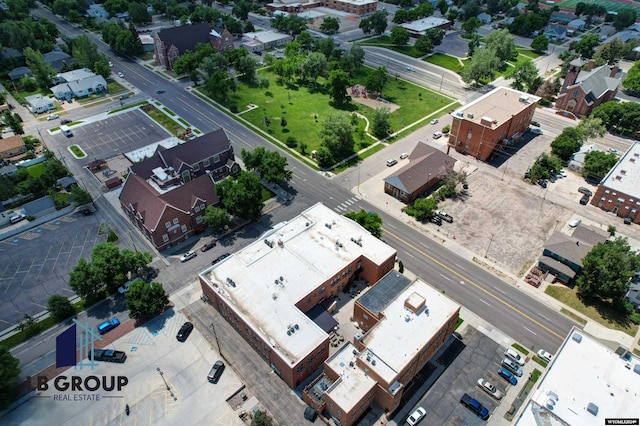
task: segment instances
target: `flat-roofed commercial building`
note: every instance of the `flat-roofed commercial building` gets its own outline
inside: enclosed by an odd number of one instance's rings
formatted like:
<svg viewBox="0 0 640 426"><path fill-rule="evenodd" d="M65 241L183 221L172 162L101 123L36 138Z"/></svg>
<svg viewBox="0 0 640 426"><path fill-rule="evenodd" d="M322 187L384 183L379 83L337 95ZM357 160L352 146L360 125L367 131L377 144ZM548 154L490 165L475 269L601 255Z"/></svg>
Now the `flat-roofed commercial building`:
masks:
<svg viewBox="0 0 640 426"><path fill-rule="evenodd" d="M604 345L583 331L574 327L568 335L542 377L536 382L515 421L515 426L537 426L541 425L558 426L564 425L581 426L600 426L606 424L638 424L636 423L604 423L606 419L639 419L638 398L640 391L640 359L621 346L615 351Z"/></svg>
<svg viewBox="0 0 640 426"><path fill-rule="evenodd" d="M403 23L399 25L409 31L410 35L414 37L418 38L424 35L429 30L435 28L439 28L443 30L446 30L450 28L452 24L449 20L441 18L431 16L419 20Z"/></svg>
<svg viewBox="0 0 640 426"><path fill-rule="evenodd" d="M337 420L341 426L353 425L374 402L391 414L397 409L407 386L454 330L459 314L460 306L420 279L413 282L393 270L355 302L353 319L363 331L325 362L324 374L304 390L304 400L328 417Z"/></svg>
<svg viewBox="0 0 640 426"><path fill-rule="evenodd" d="M199 278L204 294L210 302L261 355L290 387L294 388L320 366L329 355L329 332L306 314L322 302L336 296L348 285L357 279L362 279L372 286L394 267L396 253L394 249L372 235L355 222L336 213L322 204L316 204L289 221L277 225L254 243L199 274Z"/></svg>
<svg viewBox="0 0 640 426"><path fill-rule="evenodd" d="M593 198L590 203L605 211L614 213L619 216L624 218L628 218L636 224L640 224L640 214L638 213L640 209L640 143L636 142L631 147L619 160L617 164L612 168L599 185Z"/></svg>
<svg viewBox="0 0 640 426"><path fill-rule="evenodd" d="M453 119L447 145L466 155L471 155L482 161L488 160L500 144L509 145L520 138L527 129L531 121L540 98L536 96L505 87L499 87L474 101L455 110L451 115Z"/></svg>

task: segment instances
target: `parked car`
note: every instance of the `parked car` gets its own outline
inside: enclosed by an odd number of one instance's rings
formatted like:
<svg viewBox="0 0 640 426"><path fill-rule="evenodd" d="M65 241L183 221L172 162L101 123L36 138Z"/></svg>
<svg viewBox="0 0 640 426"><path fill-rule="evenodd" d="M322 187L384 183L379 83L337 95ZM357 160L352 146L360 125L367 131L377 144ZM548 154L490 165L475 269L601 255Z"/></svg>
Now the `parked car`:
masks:
<svg viewBox="0 0 640 426"><path fill-rule="evenodd" d="M609 148L607 150L608 153L616 154L614 155L619 155L619 151L617 149Z"/></svg>
<svg viewBox="0 0 640 426"><path fill-rule="evenodd" d="M389 159L386 162L387 167L389 167L393 166L398 163L397 159L393 158Z"/></svg>
<svg viewBox="0 0 640 426"><path fill-rule="evenodd" d="M581 219L574 219L568 223L568 226L571 228L575 228L581 224Z"/></svg>
<svg viewBox="0 0 640 426"><path fill-rule="evenodd" d="M108 64L109 64L109 67L113 67L114 66L112 62L110 60Z"/></svg>
<svg viewBox="0 0 640 426"><path fill-rule="evenodd" d="M544 179L538 179L537 182L538 186L539 185L543 188L547 188L548 185L546 180Z"/></svg>
<svg viewBox="0 0 640 426"><path fill-rule="evenodd" d="M209 250L217 245L215 241L211 241L202 246L201 251L204 252L208 251Z"/></svg>
<svg viewBox="0 0 640 426"><path fill-rule="evenodd" d="M531 169L528 169L526 173L525 171L524 178L524 179L529 180L531 177Z"/></svg>
<svg viewBox="0 0 640 426"><path fill-rule="evenodd" d="M403 153L401 153L399 157L401 160L407 158L408 158L409 154L405 152Z"/></svg>
<svg viewBox="0 0 640 426"><path fill-rule="evenodd" d="M582 205L587 205L590 199L589 195L584 194L581 198L579 202Z"/></svg>
<svg viewBox="0 0 640 426"><path fill-rule="evenodd" d="M578 190L578 192L582 193L589 196L593 196L592 191L587 188L583 187L579 187Z"/></svg>
<svg viewBox="0 0 640 426"><path fill-rule="evenodd" d="M49 121L54 120L59 118L59 115L57 114L50 114L49 116L48 114L47 121Z"/></svg>
<svg viewBox="0 0 640 426"><path fill-rule="evenodd" d="M113 350L109 349L94 349L92 353L90 353L90 359L96 361L109 362L120 363L124 363L127 357L126 353L122 351Z"/></svg>
<svg viewBox="0 0 640 426"><path fill-rule="evenodd" d="M98 330L101 335L105 334L109 331L115 328L120 325L119 319L114 317L110 320L104 322L98 325Z"/></svg>
<svg viewBox="0 0 640 426"><path fill-rule="evenodd" d="M541 349L537 352L538 357L550 363L553 357L553 354L550 353L545 350Z"/></svg>
<svg viewBox="0 0 640 426"><path fill-rule="evenodd" d="M543 133L543 131L541 129L537 128L530 128L530 132L534 134L535 135L542 135Z"/></svg>
<svg viewBox="0 0 640 426"><path fill-rule="evenodd" d="M481 378L477 380L477 385L483 390L493 397L498 400L502 399L503 395L501 391L488 381L487 381L482 378Z"/></svg>
<svg viewBox="0 0 640 426"><path fill-rule="evenodd" d="M430 121L430 124L433 125L437 124L439 122L438 119L434 119Z"/></svg>
<svg viewBox="0 0 640 426"><path fill-rule="evenodd" d="M72 122L72 120L68 119L61 119L60 122L62 125L67 124L73 123Z"/></svg>
<svg viewBox="0 0 640 426"><path fill-rule="evenodd" d="M433 138L436 139L438 139L444 135L440 132L434 132L433 134Z"/></svg>
<svg viewBox="0 0 640 426"><path fill-rule="evenodd" d="M490 416L489 410L476 400L466 393L461 396L460 403L466 407L474 413L483 420L488 420Z"/></svg>
<svg viewBox="0 0 640 426"><path fill-rule="evenodd" d="M224 254L220 256L212 261L212 265L214 265L220 262L226 258L230 256L230 253L224 253Z"/></svg>
<svg viewBox="0 0 640 426"><path fill-rule="evenodd" d="M523 373L522 369L519 367L517 363L509 358L504 358L501 363L502 367L506 368L514 374L519 377L521 377Z"/></svg>
<svg viewBox="0 0 640 426"><path fill-rule="evenodd" d="M443 220L449 223L453 223L453 217L443 210L438 210L434 213L438 216Z"/></svg>
<svg viewBox="0 0 640 426"><path fill-rule="evenodd" d="M124 78L124 74L122 72L118 72L117 74L120 78Z"/></svg>
<svg viewBox="0 0 640 426"><path fill-rule="evenodd" d="M178 332L176 336L177 340L181 342L185 342L191 333L194 327L192 323L190 322L185 322L182 326Z"/></svg>
<svg viewBox="0 0 640 426"><path fill-rule="evenodd" d="M498 375L503 378L513 386L517 385L518 382L516 377L509 371L501 367L498 371Z"/></svg>
<svg viewBox="0 0 640 426"><path fill-rule="evenodd" d="M255 54L259 56L262 56L262 51L258 50L255 50L254 53Z"/></svg>
<svg viewBox="0 0 640 426"><path fill-rule="evenodd" d="M508 348L504 351L504 355L508 358L514 361L522 367L525 363L524 357L522 356L516 351L512 348Z"/></svg>
<svg viewBox="0 0 640 426"><path fill-rule="evenodd" d="M442 224L442 218L439 216L434 214L434 215L429 218L429 221L439 226L443 225Z"/></svg>
<svg viewBox="0 0 640 426"><path fill-rule="evenodd" d="M588 183L596 186L600 184L600 180L592 177L588 177L584 180Z"/></svg>
<svg viewBox="0 0 640 426"><path fill-rule="evenodd" d="M409 426L414 426L418 424L426 414L426 410L422 407L418 407L407 419L407 424L411 425Z"/></svg>
<svg viewBox="0 0 640 426"><path fill-rule="evenodd" d="M119 287L118 290L118 291L120 294L124 294L128 292L131 285L132 284L137 281L142 281L142 279L138 277L124 283L123 286Z"/></svg>
<svg viewBox="0 0 640 426"><path fill-rule="evenodd" d="M207 377L209 382L216 384L219 380L225 368L225 364L221 360L217 360L214 364L209 373Z"/></svg>
<svg viewBox="0 0 640 426"><path fill-rule="evenodd" d="M531 120L533 121L530 122L531 126L540 127L540 123L536 121Z"/></svg>
<svg viewBox="0 0 640 426"><path fill-rule="evenodd" d="M165 93L165 90L163 89L158 89L157 91L156 89L156 94L160 94Z"/></svg>
<svg viewBox="0 0 640 426"><path fill-rule="evenodd" d="M195 251L191 250L187 252L180 258L180 262L185 262L197 256L197 254Z"/></svg>
<svg viewBox="0 0 640 426"><path fill-rule="evenodd" d="M557 180L557 178L555 174L550 174L549 179L549 180L551 183L555 183Z"/></svg>
<svg viewBox="0 0 640 426"><path fill-rule="evenodd" d="M567 177L567 172L562 169L557 173L558 177L563 178Z"/></svg>

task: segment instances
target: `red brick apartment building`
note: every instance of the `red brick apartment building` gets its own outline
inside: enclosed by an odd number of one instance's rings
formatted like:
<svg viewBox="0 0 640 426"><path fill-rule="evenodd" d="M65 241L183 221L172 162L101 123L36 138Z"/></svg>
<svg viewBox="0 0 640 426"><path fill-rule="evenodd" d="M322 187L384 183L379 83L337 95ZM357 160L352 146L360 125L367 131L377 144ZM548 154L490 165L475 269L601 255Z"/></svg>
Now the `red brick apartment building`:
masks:
<svg viewBox="0 0 640 426"><path fill-rule="evenodd" d="M632 223L640 224L640 143L636 142L631 147L619 160L601 182L592 199L591 204L605 211L613 213L620 217L630 219Z"/></svg>
<svg viewBox="0 0 640 426"><path fill-rule="evenodd" d="M467 105L461 107L452 113L453 120L449 136L448 145L461 153L472 156L481 161L487 161L494 153L499 144L508 145L519 138L528 128L540 98L536 96L505 87L499 87Z"/></svg>
<svg viewBox="0 0 640 426"><path fill-rule="evenodd" d="M335 320L322 308L358 278L373 285L394 268L396 251L385 243L374 237L358 224L338 214L321 204L316 204L288 222L280 224L254 243L199 274L199 278L204 296L290 387L294 388L318 369L329 356L329 333L333 331ZM311 315L312 311L322 311L320 315Z"/></svg>

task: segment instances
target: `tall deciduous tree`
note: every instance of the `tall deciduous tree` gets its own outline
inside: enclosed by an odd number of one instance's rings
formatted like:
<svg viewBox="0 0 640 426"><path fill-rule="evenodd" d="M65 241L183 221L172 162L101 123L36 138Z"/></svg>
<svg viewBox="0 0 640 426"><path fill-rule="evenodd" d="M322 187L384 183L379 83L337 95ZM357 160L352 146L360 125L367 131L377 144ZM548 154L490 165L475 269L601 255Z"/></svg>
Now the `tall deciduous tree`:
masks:
<svg viewBox="0 0 640 426"><path fill-rule="evenodd" d="M252 173L243 170L237 178L230 177L218 183L215 187L216 193L220 199L222 204L227 212L238 217L249 220L256 220L260 218L261 212L264 205L262 201L262 185L259 178Z"/></svg>
<svg viewBox="0 0 640 426"><path fill-rule="evenodd" d="M129 290L125 294L125 300L130 317L135 318L149 318L159 313L168 303L169 299L162 285L157 282L148 283L142 280L136 280L129 286Z"/></svg>
<svg viewBox="0 0 640 426"><path fill-rule="evenodd" d="M462 25L462 28L465 32L466 35L469 36L476 32L476 30L482 25L476 16L468 18Z"/></svg>
<svg viewBox="0 0 640 426"><path fill-rule="evenodd" d="M616 155L612 153L607 153L600 151L592 151L585 154L584 165L581 172L583 177L601 181L604 177L618 161L618 159Z"/></svg>
<svg viewBox="0 0 640 426"><path fill-rule="evenodd" d="M76 312L74 307L71 303L68 298L61 295L56 294L49 297L47 304L47 309L56 320L61 321L66 319L75 314Z"/></svg>
<svg viewBox="0 0 640 426"><path fill-rule="evenodd" d="M347 92L347 90L351 83L349 75L345 72L341 70L334 70L329 74L328 84L327 82L329 94L333 101L337 105L343 105L349 102L350 98Z"/></svg>
<svg viewBox="0 0 640 426"><path fill-rule="evenodd" d="M212 206L208 206L205 211L204 220L214 231L218 232L224 230L230 221L230 217L226 210Z"/></svg>
<svg viewBox="0 0 640 426"><path fill-rule="evenodd" d="M385 86L388 81L388 75L387 70L385 66L380 66L371 72L367 78L366 87L369 93L375 93L382 94Z"/></svg>
<svg viewBox="0 0 640 426"><path fill-rule="evenodd" d="M364 228L377 238L381 238L382 234L382 218L378 214L365 211L366 210L362 209L357 212L350 212L345 214L344 216L355 221Z"/></svg>
<svg viewBox="0 0 640 426"><path fill-rule="evenodd" d="M323 123L323 127L319 135L322 141L322 146L326 149L330 156L327 160L330 162L340 160L353 153L354 145L353 128L348 114L336 112L330 114ZM321 166L327 166L332 163L327 164L321 164Z"/></svg>
<svg viewBox="0 0 640 426"><path fill-rule="evenodd" d="M70 273L69 285L78 296L85 300L97 294L102 288L101 283L94 278L93 272L90 263L83 258L80 258L77 264L75 265Z"/></svg>
<svg viewBox="0 0 640 426"><path fill-rule="evenodd" d="M539 52L543 52L547 50L548 48L549 41L547 37L545 35L541 34L536 37L532 40L531 47L534 51Z"/></svg>
<svg viewBox="0 0 640 426"><path fill-rule="evenodd" d="M389 120L390 112L389 108L377 108L374 110L373 125L373 133L376 137L381 138L387 136L387 133L390 128L390 124Z"/></svg>
<svg viewBox="0 0 640 426"><path fill-rule="evenodd" d="M30 70L32 71L35 79L39 87L43 89L48 89L51 85L52 78L51 75L51 67L44 60L42 53L34 50L27 46L23 51L25 57L25 61Z"/></svg>
<svg viewBox="0 0 640 426"><path fill-rule="evenodd" d="M630 279L640 267L640 258L631 248L626 238L617 238L596 245L582 260L582 269L576 280L581 294L586 297L599 299L617 304L621 304L628 289Z"/></svg>
<svg viewBox="0 0 640 426"><path fill-rule="evenodd" d="M415 41L414 46L419 52L425 54L430 53L433 49L433 45L431 40L427 35L423 35Z"/></svg>
<svg viewBox="0 0 640 426"><path fill-rule="evenodd" d="M19 364L19 360L13 356L9 350L5 346L0 346L0 372L3 374L0 374L0 409L5 409L12 402L20 371Z"/></svg>
<svg viewBox="0 0 640 426"><path fill-rule="evenodd" d="M338 32L340 25L340 23L338 19L334 17L325 17L319 28L323 33L330 34L334 34Z"/></svg>
<svg viewBox="0 0 640 426"><path fill-rule="evenodd" d="M484 79L492 80L494 74L500 65L500 61L493 50L485 48L478 48L475 52L472 58L461 71L461 78L467 83L477 85Z"/></svg>
<svg viewBox="0 0 640 426"><path fill-rule="evenodd" d="M534 93L542 83L543 81L539 74L537 67L532 60L525 60L525 61L517 63L515 67L509 67L504 77L514 80L511 86L515 89L521 91L526 91L530 93Z"/></svg>
<svg viewBox="0 0 640 426"><path fill-rule="evenodd" d="M561 134L554 139L551 144L552 153L558 157L563 161L569 161L571 157L575 152L579 151L582 145L582 136L576 128L570 127L566 127Z"/></svg>
<svg viewBox="0 0 640 426"><path fill-rule="evenodd" d="M399 26L395 26L391 31L390 37L393 44L397 46L405 46L408 42L410 38L410 34L407 29Z"/></svg>
<svg viewBox="0 0 640 426"><path fill-rule="evenodd" d="M594 56L595 59L601 59L605 61L608 65L615 65L623 58L627 51L624 43L620 39L616 37L612 41L603 44L598 47Z"/></svg>
<svg viewBox="0 0 640 426"><path fill-rule="evenodd" d="M494 31L485 37L485 43L486 47L493 50L500 61L510 61L516 59L518 55L515 45L513 36L509 32L507 29L498 31Z"/></svg>

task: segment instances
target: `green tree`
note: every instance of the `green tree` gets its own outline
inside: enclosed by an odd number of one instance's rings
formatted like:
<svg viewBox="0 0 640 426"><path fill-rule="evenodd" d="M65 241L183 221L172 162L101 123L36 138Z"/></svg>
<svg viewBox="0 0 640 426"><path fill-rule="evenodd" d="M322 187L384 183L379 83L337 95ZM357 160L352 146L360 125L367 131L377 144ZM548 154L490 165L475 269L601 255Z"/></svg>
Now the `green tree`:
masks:
<svg viewBox="0 0 640 426"><path fill-rule="evenodd" d="M572 43L575 52L579 54L584 58L592 58L594 54L594 50L600 43L598 34L589 34L580 38L579 42Z"/></svg>
<svg viewBox="0 0 640 426"><path fill-rule="evenodd" d="M546 25L546 21L540 14L530 13L522 14L515 17L513 22L509 27L509 31L513 34L523 36L527 36L533 32L542 29Z"/></svg>
<svg viewBox="0 0 640 426"><path fill-rule="evenodd" d="M25 333L27 337L32 337L36 335L40 332L41 328L41 324L34 319L33 317L28 314L24 314L23 320L17 326L18 330Z"/></svg>
<svg viewBox="0 0 640 426"><path fill-rule="evenodd" d="M640 93L640 61L637 61L629 70L626 78L622 82L623 88L631 93Z"/></svg>
<svg viewBox="0 0 640 426"><path fill-rule="evenodd" d="M125 298L126 304L130 317L135 318L147 318L157 315L168 304L169 299L162 285L157 282L148 283L143 280L136 280L129 286L129 290L125 294Z"/></svg>
<svg viewBox="0 0 640 426"><path fill-rule="evenodd" d="M245 56L238 59L234 65L239 75L239 80L251 83L255 82L257 77L256 69L257 67L256 63L254 59L248 56Z"/></svg>
<svg viewBox="0 0 640 426"><path fill-rule="evenodd" d="M42 53L34 50L27 46L23 51L25 57L25 61L30 70L32 71L35 79L39 87L43 89L48 89L51 85L52 78L51 77L51 68L44 60Z"/></svg>
<svg viewBox="0 0 640 426"><path fill-rule="evenodd" d="M248 21L248 13L252 11L253 7L252 3L248 2L244 0L236 0L232 9L232 14L240 20L243 21Z"/></svg>
<svg viewBox="0 0 640 426"><path fill-rule="evenodd" d="M69 299L61 295L56 294L48 297L47 309L51 314L57 321L61 321L66 319L76 314L75 308L74 307L69 300Z"/></svg>
<svg viewBox="0 0 640 426"><path fill-rule="evenodd" d="M378 214L365 211L366 210L362 209L357 212L351 212L344 214L344 216L354 221L364 228L375 237L380 239L382 235L382 218Z"/></svg>
<svg viewBox="0 0 640 426"><path fill-rule="evenodd" d="M105 285L108 292L114 292L121 284L127 280L127 271L124 267L121 254L119 248L114 243L104 242L98 244L92 249L91 262L91 269L94 280Z"/></svg>
<svg viewBox="0 0 640 426"><path fill-rule="evenodd" d="M535 52L545 52L548 48L549 41L547 37L545 35L541 34L536 37L532 40L531 47Z"/></svg>
<svg viewBox="0 0 640 426"><path fill-rule="evenodd" d="M100 282L94 278L91 263L86 261L84 258L80 258L70 273L69 285L74 292L82 299L86 300L97 295L102 288L102 286Z"/></svg>
<svg viewBox="0 0 640 426"><path fill-rule="evenodd" d="M216 71L207 78L206 83L206 87L209 94L218 99L226 100L228 93L233 86L232 81L229 77L226 72Z"/></svg>
<svg viewBox="0 0 640 426"><path fill-rule="evenodd" d="M485 37L485 44L486 48L494 50L495 54L499 60L504 62L513 60L517 58L518 54L515 46L514 39L507 29L504 29L499 31L493 31Z"/></svg>
<svg viewBox="0 0 640 426"><path fill-rule="evenodd" d="M419 221L424 221L428 219L433 216L435 211L437 208L437 202L431 197L427 198L419 198L414 201L413 205L407 207L405 210L409 215L415 217Z"/></svg>
<svg viewBox="0 0 640 426"><path fill-rule="evenodd" d="M83 205L92 202L92 197L88 192L78 185L74 185L71 190L72 199L76 205Z"/></svg>
<svg viewBox="0 0 640 426"><path fill-rule="evenodd" d="M128 11L131 22L135 24L146 24L151 22L151 16L147 10L146 4L142 3L135 2L131 2L128 6Z"/></svg>
<svg viewBox="0 0 640 426"><path fill-rule="evenodd" d="M7 408L14 398L14 393L17 385L20 372L19 364L19 360L12 355L8 348L0 345L0 372L3 374L0 374L0 409L4 409Z"/></svg>
<svg viewBox="0 0 640 426"><path fill-rule="evenodd" d="M215 232L219 232L225 229L229 225L230 221L230 217L226 210L212 206L208 206L205 211L205 214L203 218L207 225L212 228Z"/></svg>
<svg viewBox="0 0 640 426"><path fill-rule="evenodd" d="M431 40L427 35L423 35L415 41L414 46L420 53L425 54L430 53L433 49L433 45Z"/></svg>
<svg viewBox="0 0 640 426"><path fill-rule="evenodd" d="M300 66L304 73L305 77L310 77L313 81L315 86L319 77L325 74L328 66L327 58L323 53L317 52L310 52L304 59L301 63Z"/></svg>
<svg viewBox="0 0 640 426"><path fill-rule="evenodd" d="M615 305L622 304L626 293L629 288L630 279L640 267L640 259L636 252L632 250L626 238L617 238L596 245L582 260L582 269L576 280L580 292L582 296L610 302Z"/></svg>
<svg viewBox="0 0 640 426"><path fill-rule="evenodd" d="M373 30L373 24L370 18L362 18L359 25L359 29L361 29L365 35L370 35Z"/></svg>
<svg viewBox="0 0 640 426"><path fill-rule="evenodd" d="M462 30L464 30L466 35L469 36L476 32L477 29L480 28L481 24L477 17L474 16L469 18L462 24Z"/></svg>
<svg viewBox="0 0 640 426"><path fill-rule="evenodd" d="M262 411L257 411L253 416L250 426L272 426L273 424L271 417L269 417L267 413Z"/></svg>
<svg viewBox="0 0 640 426"><path fill-rule="evenodd" d="M330 113L323 123L322 128L319 134L322 141L322 146L326 148L334 160L340 160L352 154L354 150L354 145L353 128L348 114L338 112Z"/></svg>
<svg viewBox="0 0 640 426"><path fill-rule="evenodd" d="M616 37L612 41L603 44L598 47L594 56L595 60L601 59L609 65L614 65L618 63L625 55L627 50L624 43L620 39Z"/></svg>
<svg viewBox="0 0 640 426"><path fill-rule="evenodd" d="M446 15L449 8L449 7L446 0L438 0L437 7L443 17L444 16Z"/></svg>
<svg viewBox="0 0 640 426"><path fill-rule="evenodd" d="M341 70L332 70L329 76L327 87L330 96L335 104L339 106L343 105L349 102L351 98L347 93L347 89L351 84L349 75L345 72Z"/></svg>
<svg viewBox="0 0 640 426"><path fill-rule="evenodd" d="M371 21L372 28L375 34L378 35L383 34L386 29L388 24L387 19L387 15L386 11L375 11L369 18Z"/></svg>
<svg viewBox="0 0 640 426"><path fill-rule="evenodd" d="M614 18L613 23L614 28L618 31L620 31L627 27L631 25L635 22L637 17L635 10L628 8L622 8L617 11L617 13Z"/></svg>
<svg viewBox="0 0 640 426"><path fill-rule="evenodd" d="M541 178L549 178L553 170L554 173L558 171L563 167L560 161L557 157L548 155L547 153L543 153L537 158L535 163L531 166L530 171L531 177L530 179L533 184L536 181Z"/></svg>
<svg viewBox="0 0 640 426"><path fill-rule="evenodd" d="M612 153L607 153L600 151L591 151L586 154L583 168L581 172L583 177L594 179L601 181L604 177L617 162L618 160L617 156Z"/></svg>
<svg viewBox="0 0 640 426"><path fill-rule="evenodd" d="M286 169L287 165L287 158L274 151L269 151L262 147L258 147L251 151L245 150L244 147L241 151L241 156L247 170L259 172L260 177L271 183L278 184L291 179L291 172Z"/></svg>
<svg viewBox="0 0 640 426"><path fill-rule="evenodd" d="M121 259L121 267L127 276L132 275L130 276L137 275L139 271L148 266L151 262L153 258L151 254L147 252L136 251L132 251L128 249L122 249L120 253Z"/></svg>
<svg viewBox="0 0 640 426"><path fill-rule="evenodd" d="M425 31L425 36L426 36L430 39L433 46L437 46L441 44L443 40L445 35L444 30L443 30L439 28L430 28Z"/></svg>
<svg viewBox="0 0 640 426"><path fill-rule="evenodd" d="M500 65L500 61L492 49L484 48L477 49L469 63L465 65L461 72L461 77L466 83L475 85L480 84L482 80L492 80L494 74Z"/></svg>
<svg viewBox="0 0 640 426"><path fill-rule="evenodd" d="M467 56L472 58L476 50L480 47L480 43L481 37L477 34L473 34L470 38L468 44L468 49Z"/></svg>
<svg viewBox="0 0 640 426"><path fill-rule="evenodd" d="M551 142L552 154L558 157L563 161L567 162L575 152L579 151L582 145L582 136L576 128L568 127L563 130L564 131Z"/></svg>
<svg viewBox="0 0 640 426"><path fill-rule="evenodd" d="M504 75L505 78L514 80L510 87L520 91L526 91L533 94L539 88L543 81L541 77L539 76L537 67L532 60L528 59L522 62L518 62L515 67L509 67L507 71Z"/></svg>
<svg viewBox="0 0 640 426"><path fill-rule="evenodd" d="M338 19L334 17L325 17L319 28L321 32L328 34L334 34L338 32L339 31L340 23Z"/></svg>
<svg viewBox="0 0 640 426"><path fill-rule="evenodd" d="M384 138L391 127L389 119L390 115L390 111L389 108L377 108L374 110L373 125L373 134L380 139Z"/></svg>
<svg viewBox="0 0 640 426"><path fill-rule="evenodd" d="M233 215L243 219L255 221L260 218L262 209L264 205L262 201L262 185L259 178L252 173L243 170L237 178L227 178L220 182L215 187L215 191L226 211Z"/></svg>
<svg viewBox="0 0 640 426"><path fill-rule="evenodd" d="M387 70L385 66L380 66L369 73L366 84L367 92L372 93L382 94L384 88L388 81L388 75Z"/></svg>
<svg viewBox="0 0 640 426"><path fill-rule="evenodd" d="M576 128L580 134L582 142L585 143L590 139L603 137L606 133L606 128L603 124L602 120L597 117L583 117Z"/></svg>
<svg viewBox="0 0 640 426"><path fill-rule="evenodd" d="M395 26L391 31L390 37L393 44L397 46L404 46L408 43L410 38L410 34L407 29L399 26Z"/></svg>

